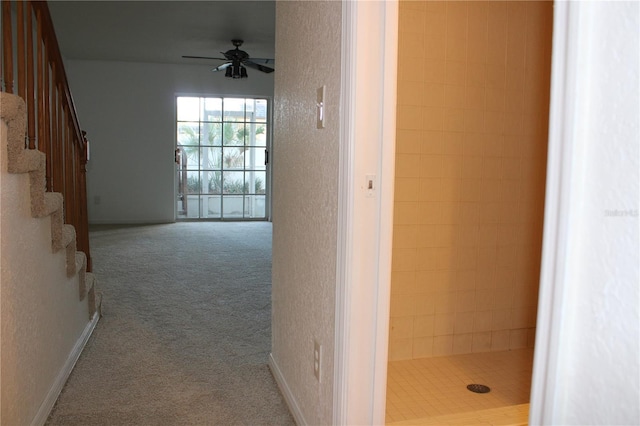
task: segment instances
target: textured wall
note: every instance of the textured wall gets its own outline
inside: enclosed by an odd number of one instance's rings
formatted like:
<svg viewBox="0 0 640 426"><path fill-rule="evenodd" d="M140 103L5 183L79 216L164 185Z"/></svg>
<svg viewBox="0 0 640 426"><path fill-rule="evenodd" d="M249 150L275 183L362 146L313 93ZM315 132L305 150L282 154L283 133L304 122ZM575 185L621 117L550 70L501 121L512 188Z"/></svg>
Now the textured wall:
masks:
<svg viewBox="0 0 640 426"><path fill-rule="evenodd" d="M337 201L338 177L340 60L341 44L341 3L332 1L322 2L277 2L276 61L278 67L275 76L274 102L275 106L273 172L273 284L272 355L303 412L303 416L309 424L330 424L332 420L332 405L337 229ZM326 129L316 129L316 89L326 84ZM313 371L314 338L323 345L321 382L316 381Z"/></svg>
<svg viewBox="0 0 640 426"><path fill-rule="evenodd" d="M35 219L31 217L28 174L7 174L7 149L5 123L1 122L0 151L1 166L0 175L0 253L0 310L1 314L0 369L2 374L0 423L4 425L30 425L89 320L87 298L79 302L79 285L77 275L70 279L66 275L65 257L64 250L52 255L50 217Z"/></svg>
<svg viewBox="0 0 640 426"><path fill-rule="evenodd" d="M552 134L558 135L552 150L564 170L560 184L571 187L560 194L566 216L560 223L559 241L545 241L545 249L556 246L564 257L558 260L558 273L543 285L543 291L561 295L555 289L561 288L562 314L553 316L552 330L557 336L557 347L551 350L552 359L557 356L558 365L551 366L549 376L533 384L547 389L549 402L543 407L551 416L543 420L546 424L581 425L591 424L640 425L640 275L639 271L640 245L639 221L640 193L640 4L634 1L624 2L582 2L564 5L574 26L567 28L563 19L557 22L557 31L568 34L567 52L560 37L558 63L567 60L569 81L563 81L562 68L558 68L559 89L553 92L553 105L559 107ZM565 104L563 88L576 95Z"/></svg>
<svg viewBox="0 0 640 426"><path fill-rule="evenodd" d="M175 96L179 94L196 95L215 95L272 97L273 93L273 76L250 70L248 79L235 80L211 72L207 66L182 66L178 65L103 61L67 61L65 65L82 127L87 131L91 146L91 158L87 173L89 209L89 222L94 223L124 223L169 222L174 221L175 201L174 181L175 169L174 157L175 141ZM95 197L100 197L100 204L95 203Z"/></svg>
<svg viewBox="0 0 640 426"><path fill-rule="evenodd" d="M533 344L539 273L545 174L552 11L552 2L435 2L402 1L400 5L396 171L390 345L390 360L526 347Z"/></svg>

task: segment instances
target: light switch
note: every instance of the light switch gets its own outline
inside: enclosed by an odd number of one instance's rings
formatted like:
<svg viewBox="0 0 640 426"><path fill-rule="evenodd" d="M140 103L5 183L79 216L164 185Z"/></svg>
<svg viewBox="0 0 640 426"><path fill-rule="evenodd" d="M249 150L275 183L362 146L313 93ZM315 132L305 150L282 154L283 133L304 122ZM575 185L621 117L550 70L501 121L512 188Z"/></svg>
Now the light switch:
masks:
<svg viewBox="0 0 640 426"><path fill-rule="evenodd" d="M325 127L325 87L324 85L317 89L317 129L321 129Z"/></svg>
<svg viewBox="0 0 640 426"><path fill-rule="evenodd" d="M377 175L370 174L365 176L366 180L365 181L365 186L366 196L367 198L371 198L375 197L375 193L377 189L376 176Z"/></svg>

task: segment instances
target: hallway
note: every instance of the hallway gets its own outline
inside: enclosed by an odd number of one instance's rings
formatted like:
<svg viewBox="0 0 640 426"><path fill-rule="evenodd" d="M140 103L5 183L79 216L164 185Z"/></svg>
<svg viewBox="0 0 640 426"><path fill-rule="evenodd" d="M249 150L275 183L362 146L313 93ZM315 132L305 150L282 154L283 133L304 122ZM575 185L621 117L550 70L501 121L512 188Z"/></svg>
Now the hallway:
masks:
<svg viewBox="0 0 640 426"><path fill-rule="evenodd" d="M139 226L100 226L92 229L91 240L95 274L98 278L98 291L103 293L102 311L103 316L64 389L47 423L51 425L143 424L276 424L295 424L267 366L271 342L271 224L266 222L183 222L174 224Z"/></svg>

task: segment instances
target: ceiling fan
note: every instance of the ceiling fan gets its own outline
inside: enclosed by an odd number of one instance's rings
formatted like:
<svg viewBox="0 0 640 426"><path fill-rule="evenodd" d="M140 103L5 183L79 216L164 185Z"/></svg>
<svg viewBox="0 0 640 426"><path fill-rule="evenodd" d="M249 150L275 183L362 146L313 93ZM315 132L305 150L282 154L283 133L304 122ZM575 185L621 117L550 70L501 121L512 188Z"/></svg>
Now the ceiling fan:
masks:
<svg viewBox="0 0 640 426"><path fill-rule="evenodd" d="M243 40L237 39L230 40L235 47L235 48L222 53L225 58L194 56L182 56L183 58L206 59L223 60L229 61L213 69L214 72L225 70L225 77L228 77L236 79L248 77L246 67L252 68L269 74L275 70L257 62L261 62L265 64L269 64L274 62L274 59L250 58L249 54L238 48L243 44Z"/></svg>

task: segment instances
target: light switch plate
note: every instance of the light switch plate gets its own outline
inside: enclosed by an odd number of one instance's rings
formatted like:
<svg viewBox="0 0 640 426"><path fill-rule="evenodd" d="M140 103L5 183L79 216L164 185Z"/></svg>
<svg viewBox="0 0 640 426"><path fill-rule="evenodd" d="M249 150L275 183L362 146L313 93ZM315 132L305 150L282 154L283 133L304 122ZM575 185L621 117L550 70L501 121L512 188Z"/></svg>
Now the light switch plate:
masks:
<svg viewBox="0 0 640 426"><path fill-rule="evenodd" d="M317 129L323 129L325 126L325 118L326 114L325 107L325 85L317 89L317 105L316 103L317 111Z"/></svg>

